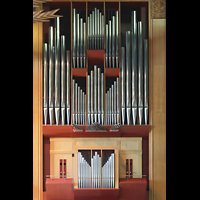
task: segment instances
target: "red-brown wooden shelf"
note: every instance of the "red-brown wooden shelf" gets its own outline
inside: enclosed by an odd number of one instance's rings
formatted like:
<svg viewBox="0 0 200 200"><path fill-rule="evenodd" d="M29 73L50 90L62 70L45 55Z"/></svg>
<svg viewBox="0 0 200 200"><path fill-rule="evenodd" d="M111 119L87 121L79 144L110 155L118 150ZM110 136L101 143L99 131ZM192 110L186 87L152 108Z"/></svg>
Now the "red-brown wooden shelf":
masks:
<svg viewBox="0 0 200 200"><path fill-rule="evenodd" d="M43 125L42 128L44 137L89 137L148 137L149 133L149 125L121 125L119 129L119 132L110 132L110 129L111 125L107 125L108 129L108 131L106 132L85 132L86 126L87 125L80 125L80 127L83 127L83 132L74 132L73 130L73 126L71 125Z"/></svg>
<svg viewBox="0 0 200 200"><path fill-rule="evenodd" d="M85 68L72 68L72 76L75 77L86 77L87 69Z"/></svg>
<svg viewBox="0 0 200 200"><path fill-rule="evenodd" d="M105 68L105 71L106 77L119 77L120 69L121 68Z"/></svg>

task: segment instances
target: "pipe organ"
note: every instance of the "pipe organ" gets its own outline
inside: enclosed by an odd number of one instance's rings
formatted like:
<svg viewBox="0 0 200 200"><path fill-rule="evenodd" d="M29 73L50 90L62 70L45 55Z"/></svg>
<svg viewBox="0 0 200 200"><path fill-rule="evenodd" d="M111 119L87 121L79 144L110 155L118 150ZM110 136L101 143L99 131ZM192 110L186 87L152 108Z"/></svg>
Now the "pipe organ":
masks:
<svg viewBox="0 0 200 200"><path fill-rule="evenodd" d="M50 140L50 174L57 175L59 171L59 165L60 159L65 159L66 168L71 177L66 178L74 178L74 188L78 189L89 188L106 188L119 189L119 185L120 179L142 178L142 144L142 137L146 137L146 133L141 136L134 135L132 128L144 130L149 123L149 47L147 14L143 6L148 9L148 3L144 2L140 3L126 2L93 2L90 1L82 2L65 1L64 3L58 2L58 5L68 6L68 14L63 14L63 18L67 16L67 24L60 16L50 20L45 29L43 49L43 126L49 129L60 130ZM51 5L56 2L48 2ZM127 12L123 11L128 7ZM124 129L124 135L121 134Z"/></svg>

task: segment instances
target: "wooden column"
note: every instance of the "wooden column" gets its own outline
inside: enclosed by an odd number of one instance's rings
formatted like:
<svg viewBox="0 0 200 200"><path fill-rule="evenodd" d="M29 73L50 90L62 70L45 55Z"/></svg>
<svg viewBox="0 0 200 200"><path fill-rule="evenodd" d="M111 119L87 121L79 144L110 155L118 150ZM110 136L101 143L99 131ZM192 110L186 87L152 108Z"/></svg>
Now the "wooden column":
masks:
<svg viewBox="0 0 200 200"><path fill-rule="evenodd" d="M43 28L41 22L39 23L33 23L33 200L42 200L43 198L43 145L42 124L42 34Z"/></svg>

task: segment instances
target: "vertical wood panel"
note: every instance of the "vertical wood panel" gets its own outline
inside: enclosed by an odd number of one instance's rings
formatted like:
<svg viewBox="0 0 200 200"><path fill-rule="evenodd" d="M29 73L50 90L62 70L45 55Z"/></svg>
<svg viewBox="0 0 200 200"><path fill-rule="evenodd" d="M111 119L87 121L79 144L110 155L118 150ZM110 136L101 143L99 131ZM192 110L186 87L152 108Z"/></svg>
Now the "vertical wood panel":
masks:
<svg viewBox="0 0 200 200"><path fill-rule="evenodd" d="M42 190L43 186L42 184L43 182L43 165L42 160L43 162L43 138L41 129L42 121L42 86L41 82L42 78L42 29L42 23L34 23L33 26L33 200L42 200L43 198Z"/></svg>
<svg viewBox="0 0 200 200"><path fill-rule="evenodd" d="M153 147L152 151L153 155L153 173L152 177L153 181L153 200L166 200L166 19L153 19L152 22L152 128L151 130L152 132L150 136L153 143Z"/></svg>

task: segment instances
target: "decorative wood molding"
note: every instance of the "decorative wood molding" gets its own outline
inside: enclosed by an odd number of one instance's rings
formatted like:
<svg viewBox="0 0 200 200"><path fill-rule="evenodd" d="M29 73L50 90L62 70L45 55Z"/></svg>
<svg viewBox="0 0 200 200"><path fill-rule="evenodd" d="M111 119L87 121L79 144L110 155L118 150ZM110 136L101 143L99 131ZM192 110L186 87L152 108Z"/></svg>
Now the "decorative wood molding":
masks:
<svg viewBox="0 0 200 200"><path fill-rule="evenodd" d="M154 19L166 19L166 0L150 0L151 12L151 18Z"/></svg>

